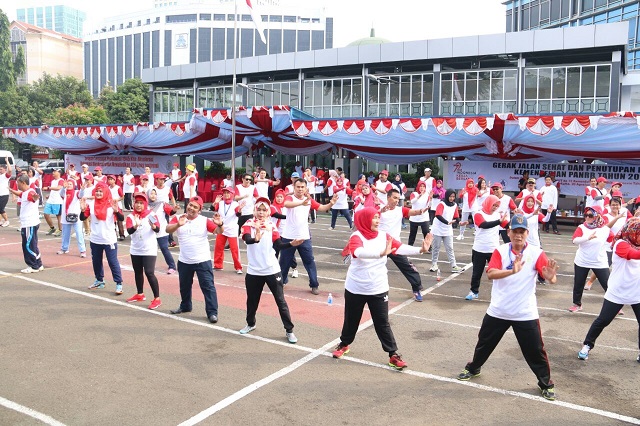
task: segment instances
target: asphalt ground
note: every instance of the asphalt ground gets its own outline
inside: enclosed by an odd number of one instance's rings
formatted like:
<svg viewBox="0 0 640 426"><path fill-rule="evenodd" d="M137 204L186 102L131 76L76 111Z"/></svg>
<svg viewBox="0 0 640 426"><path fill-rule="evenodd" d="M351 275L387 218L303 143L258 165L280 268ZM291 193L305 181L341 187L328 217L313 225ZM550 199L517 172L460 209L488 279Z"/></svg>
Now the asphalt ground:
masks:
<svg viewBox="0 0 640 426"><path fill-rule="evenodd" d="M157 269L163 304L156 312L146 309L153 295L146 284L147 303L129 305L124 300L135 293L127 240L119 245L119 256L125 280L123 296L114 295L115 287L105 262L107 287L92 292L86 288L94 281L90 259L80 259L73 238L69 255L56 255L61 239L47 236L43 219L39 236L45 271L25 276L14 205L9 205L10 227L0 228L0 424L22 425L43 424L90 425L263 424L527 424L560 423L601 424L640 423L640 389L638 356L638 326L630 307L605 330L587 362L576 359L586 332L600 309L604 291L597 284L584 294L584 312L570 313L574 249L571 243L572 227L561 227L561 235L541 234L545 251L560 263L558 284L537 287L538 301L543 335L558 399L553 403L540 397L535 377L522 357L513 333L507 333L478 376L467 383L454 379L472 356L482 318L489 303L491 283L484 277L477 302L463 300L469 290L470 270L450 275L444 249L441 254L442 281L429 271L430 255L412 258L421 273L424 287L424 303L414 302L408 282L389 261L391 324L402 355L409 367L400 373L390 368L366 313L350 353L338 361L329 354L338 342L343 316L343 285L346 269L339 254L351 233L342 217L335 231L329 231L329 216L323 213L311 227L321 295L311 295L306 274L300 262L300 278L290 278L285 291L299 343L288 344L272 296L264 291L257 317L257 329L244 337L237 332L246 324L244 276L234 273L229 251L225 253L225 271L215 272L220 321L214 325L206 320L201 292L195 283L193 312L174 316L168 312L179 305L178 275L166 275L163 257L158 256ZM468 229L464 240L453 243L458 264L470 266L472 234ZM326 304L329 291L333 296L333 305Z"/></svg>

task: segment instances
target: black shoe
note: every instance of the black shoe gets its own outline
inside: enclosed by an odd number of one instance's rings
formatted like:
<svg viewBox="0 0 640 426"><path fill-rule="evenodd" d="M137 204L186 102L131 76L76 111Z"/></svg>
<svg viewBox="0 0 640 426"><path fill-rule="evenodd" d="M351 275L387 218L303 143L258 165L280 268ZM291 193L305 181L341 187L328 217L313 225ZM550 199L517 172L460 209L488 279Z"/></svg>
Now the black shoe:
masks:
<svg viewBox="0 0 640 426"><path fill-rule="evenodd" d="M173 314L179 314L188 312L192 312L189 310L183 310L183 309L179 307L179 308L172 310L170 310L170 313Z"/></svg>
<svg viewBox="0 0 640 426"><path fill-rule="evenodd" d="M465 368L457 377L458 380L463 381L467 381L471 379L480 375L480 369L472 371Z"/></svg>
<svg viewBox="0 0 640 426"><path fill-rule="evenodd" d="M208 318L211 324L212 323L216 323L218 322L218 318L217 315L211 314L213 315L208 316Z"/></svg>

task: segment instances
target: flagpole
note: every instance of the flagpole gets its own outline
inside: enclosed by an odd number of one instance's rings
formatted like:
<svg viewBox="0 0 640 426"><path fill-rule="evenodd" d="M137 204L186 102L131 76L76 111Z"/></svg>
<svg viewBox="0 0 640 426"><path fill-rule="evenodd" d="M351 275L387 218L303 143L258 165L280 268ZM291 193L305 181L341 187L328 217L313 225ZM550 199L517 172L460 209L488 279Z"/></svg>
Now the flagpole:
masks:
<svg viewBox="0 0 640 426"><path fill-rule="evenodd" d="M231 114L232 127L231 142L231 176L232 184L235 185L235 162L236 140L236 95L237 77L236 73L237 31L237 21L238 17L237 0L234 0L234 28L233 59L232 93Z"/></svg>

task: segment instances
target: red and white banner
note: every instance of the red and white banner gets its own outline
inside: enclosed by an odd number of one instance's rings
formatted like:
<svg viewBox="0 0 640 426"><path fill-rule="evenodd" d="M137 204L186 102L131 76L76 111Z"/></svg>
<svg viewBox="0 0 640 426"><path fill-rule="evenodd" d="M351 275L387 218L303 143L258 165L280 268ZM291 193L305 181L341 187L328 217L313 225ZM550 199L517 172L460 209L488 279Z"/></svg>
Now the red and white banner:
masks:
<svg viewBox="0 0 640 426"><path fill-rule="evenodd" d="M133 174L136 175L144 174L146 167L150 167L153 173L159 172L167 174L173 169L173 163L178 161L177 157L170 156L148 155L101 156L65 155L65 170L68 169L69 164L74 163L76 171L81 171L81 165L86 163L89 167L89 171L93 172L95 166L102 166L103 174L108 175L112 174L116 175L124 173L126 167L130 167Z"/></svg>
<svg viewBox="0 0 640 426"><path fill-rule="evenodd" d="M264 25L262 24L262 20L261 16L255 8L256 0L246 0L247 7L249 8L252 19L260 37L263 43L266 44L265 31Z"/></svg>
<svg viewBox="0 0 640 426"><path fill-rule="evenodd" d="M625 200L640 195L640 166L619 164L614 165L606 164L560 163L548 163L485 161L459 161L451 160L444 162L444 168L443 175L446 188L460 189L464 186L467 179L472 178L476 183L480 174L484 177L488 184L497 182L501 183L505 191L519 191L518 184L524 172L528 171L531 178L539 179L541 170L547 173L555 173L555 181L560 184L560 195L584 196L585 187L589 185L590 178L603 176L608 180L606 188L610 188L611 183L616 182L622 183L621 191Z"/></svg>

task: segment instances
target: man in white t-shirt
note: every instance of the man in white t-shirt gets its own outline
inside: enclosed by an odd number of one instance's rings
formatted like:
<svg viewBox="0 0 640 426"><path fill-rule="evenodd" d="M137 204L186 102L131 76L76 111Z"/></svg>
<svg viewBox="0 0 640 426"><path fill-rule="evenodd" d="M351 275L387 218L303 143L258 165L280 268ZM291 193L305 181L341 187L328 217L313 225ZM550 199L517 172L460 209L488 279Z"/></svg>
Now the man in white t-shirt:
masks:
<svg viewBox="0 0 640 426"><path fill-rule="evenodd" d="M543 229L547 234L549 231L549 224L552 227L554 234L559 234L557 226L556 214L558 203L558 192L556 186L553 184L551 176L545 176L545 185L541 187L540 191L542 195L541 211L545 216L550 215L547 221L543 223Z"/></svg>
<svg viewBox="0 0 640 426"><path fill-rule="evenodd" d="M385 205L387 201L387 194L393 187L388 180L388 172L386 169L379 172L379 179L375 183L372 189L374 189L379 200L381 205Z"/></svg>
<svg viewBox="0 0 640 426"><path fill-rule="evenodd" d="M125 170L125 174L123 176L123 182L124 204L124 208L130 211L133 207L133 195L135 188L135 176L131 172L131 168L126 166Z"/></svg>
<svg viewBox="0 0 640 426"><path fill-rule="evenodd" d="M277 160L273 168L273 178L278 180L282 180L282 169L279 162Z"/></svg>
<svg viewBox="0 0 640 426"><path fill-rule="evenodd" d="M39 196L34 188L30 187L28 175L20 175L16 180L18 190L10 189L10 192L20 198L21 207L20 212L20 222L21 230L23 255L27 268L20 271L23 273L32 273L44 270L40 253L38 246L38 231L40 223L38 207L38 200Z"/></svg>
<svg viewBox="0 0 640 426"><path fill-rule="evenodd" d="M283 242L290 242L298 239L305 240L298 246L281 249L279 261L283 279L283 284L287 284L289 269L297 249L309 277L309 284L312 294L316 295L319 294L317 272L313 252L309 227L308 219L310 208L317 211L328 212L337 200L337 194L331 199L330 203L322 205L313 199L312 195L308 193L307 186L307 182L303 179L298 179L294 185L294 193L286 196L284 205L287 209L287 217L282 234L281 234Z"/></svg>
<svg viewBox="0 0 640 426"><path fill-rule="evenodd" d="M166 228L166 232L172 233L178 238L180 250L178 265L179 282L181 298L180 306L176 309L170 311L173 315L192 311L192 290L194 274L197 274L199 285L204 296L206 316L211 323L218 323L218 305L217 294L214 283L214 278L208 238L209 233L221 234L223 230L223 221L219 214L215 214L213 220L199 214L203 207L203 201L201 197L197 196L187 201L186 214L174 216Z"/></svg>
<svg viewBox="0 0 640 426"><path fill-rule="evenodd" d="M525 359L538 380L538 385L544 399L555 400L554 384L550 377L550 366L543 342L536 299L536 278L539 273L550 283L556 283L557 262L548 258L541 248L526 244L528 235L527 220L522 214L516 214L511 218L509 234L512 243L501 245L493 252L486 271L487 277L493 281L491 301L482 323L472 361L467 364L462 372L457 376L458 380L466 381L479 375L481 369L508 329L512 328Z"/></svg>
<svg viewBox="0 0 640 426"><path fill-rule="evenodd" d="M279 185L280 181L278 180L272 180L267 178L265 169L261 169L258 174L258 175L254 180L256 189L259 197L263 197L269 199L269 188Z"/></svg>
<svg viewBox="0 0 640 426"><path fill-rule="evenodd" d="M178 200L179 190L179 183L182 177L182 173L179 167L179 163L175 162L177 163L173 163L173 168L170 173L171 186L171 191L173 195L174 199Z"/></svg>
<svg viewBox="0 0 640 426"><path fill-rule="evenodd" d="M43 213L46 221L50 228L46 235L52 235L56 237L60 236L62 232L61 217L62 203L63 201L60 192L64 187L64 179L60 178L61 174L59 169L53 169L53 177L50 186L44 188L45 190L50 191ZM51 217L54 216L57 218L57 230Z"/></svg>
<svg viewBox="0 0 640 426"><path fill-rule="evenodd" d="M253 213L255 201L258 197L258 193L256 188L253 184L253 176L246 172L242 179L242 183L235 186L235 193L234 200L240 203L244 201L244 205L241 210L241 214L239 217L238 222L239 232L242 228L242 227L246 221L253 217Z"/></svg>
<svg viewBox="0 0 640 426"><path fill-rule="evenodd" d="M0 164L0 217L4 220L0 223L0 227L5 227L9 226L9 221L5 209L8 202L10 193L9 190L9 184L12 174L12 170L8 158L5 158L5 164Z"/></svg>

